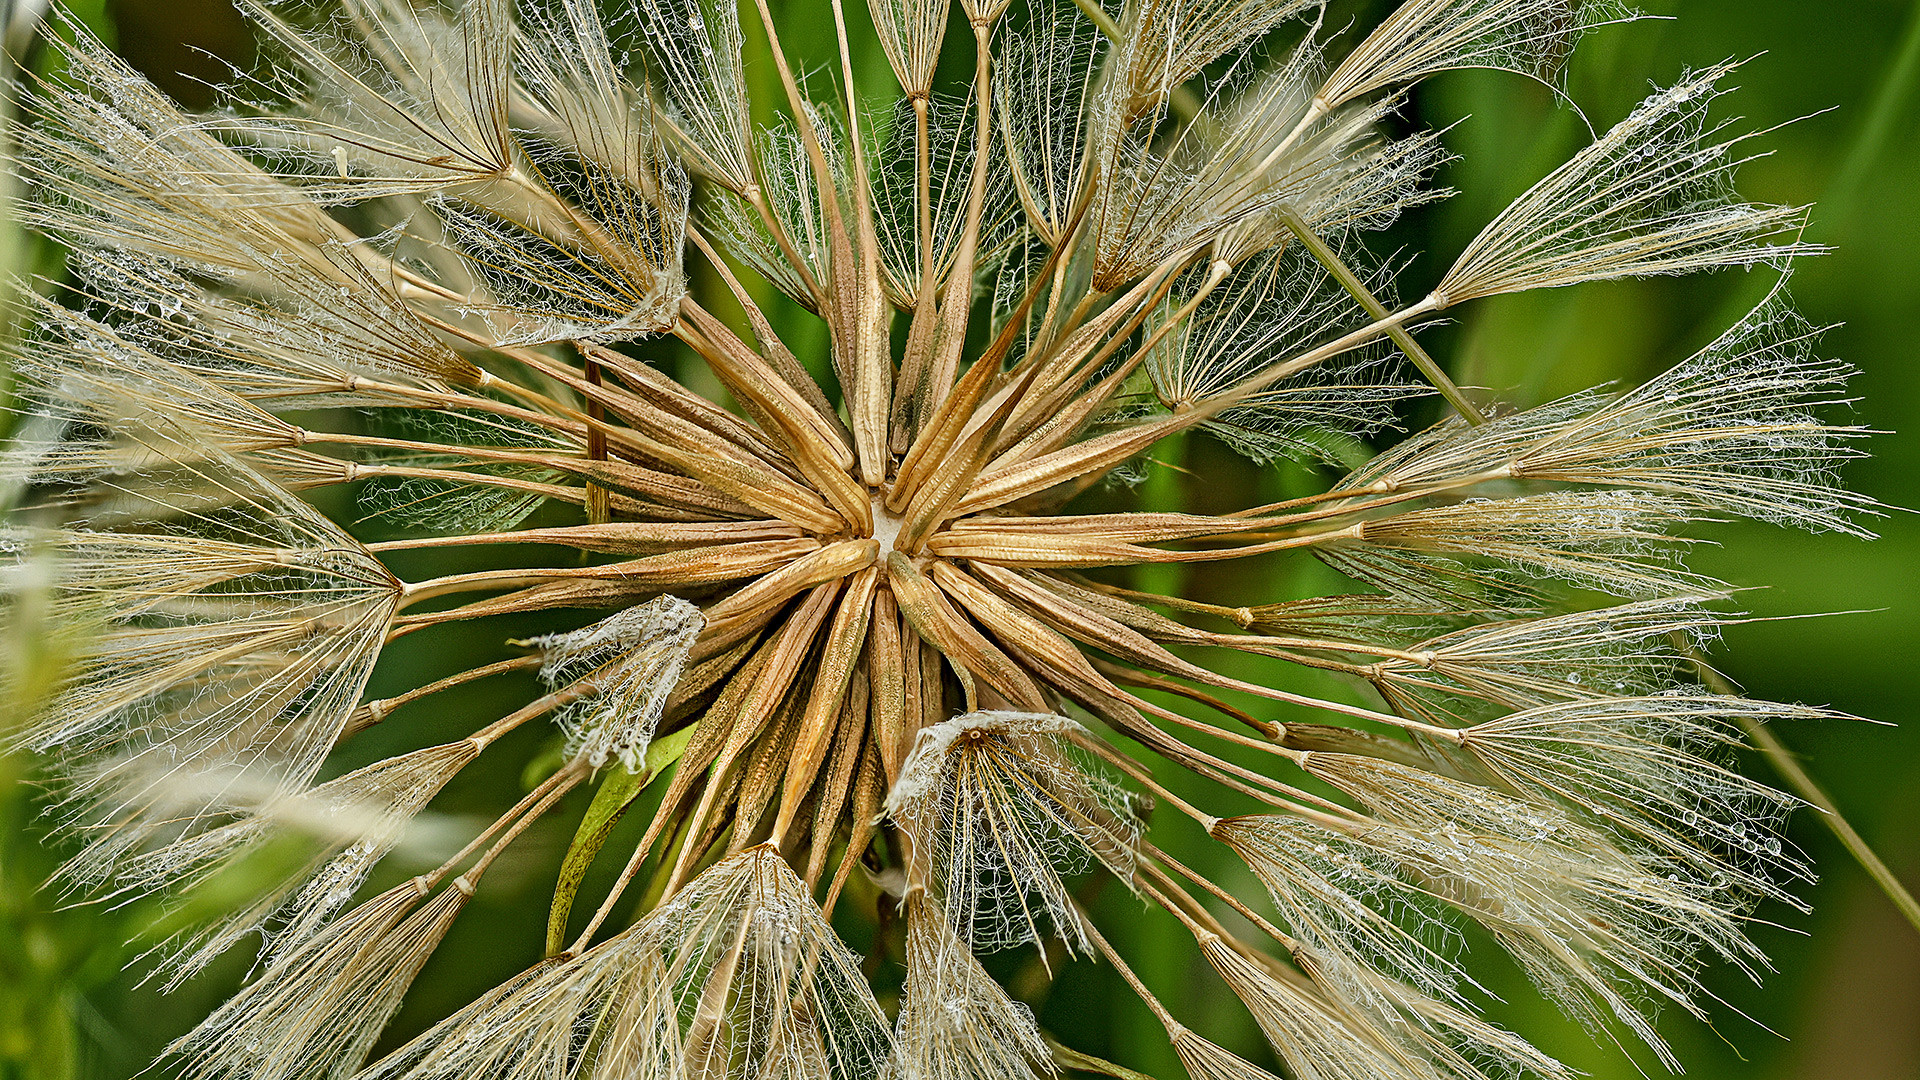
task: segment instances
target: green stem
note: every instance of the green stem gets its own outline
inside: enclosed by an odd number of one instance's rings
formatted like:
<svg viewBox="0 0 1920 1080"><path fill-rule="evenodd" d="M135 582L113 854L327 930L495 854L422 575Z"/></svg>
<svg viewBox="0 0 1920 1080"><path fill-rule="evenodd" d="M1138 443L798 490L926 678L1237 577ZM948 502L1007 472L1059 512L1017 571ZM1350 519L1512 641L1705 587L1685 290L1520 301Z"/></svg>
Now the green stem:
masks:
<svg viewBox="0 0 1920 1080"><path fill-rule="evenodd" d="M1741 717L1741 725L1793 792L1822 811L1823 821L1916 931L1920 931L1920 903L1850 823L1832 800L1770 729L1752 718ZM1710 666L1699 652L1689 647L1687 651L1703 681L1715 693L1732 695L1738 692L1732 684Z"/></svg>
<svg viewBox="0 0 1920 1080"><path fill-rule="evenodd" d="M1762 750L1793 792L1824 812L1822 819L1916 931L1920 931L1920 903L1851 825L1834 803L1802 767L1787 747L1769 730L1755 719L1743 718L1742 725L1758 747Z"/></svg>
<svg viewBox="0 0 1920 1080"><path fill-rule="evenodd" d="M1281 220L1310 253L1376 321L1385 318L1389 310L1372 293L1355 273L1342 262L1337 255L1291 208L1281 207L1278 211ZM1459 413L1473 425L1485 424L1487 418L1418 343L1404 326L1396 325L1388 329L1388 336Z"/></svg>

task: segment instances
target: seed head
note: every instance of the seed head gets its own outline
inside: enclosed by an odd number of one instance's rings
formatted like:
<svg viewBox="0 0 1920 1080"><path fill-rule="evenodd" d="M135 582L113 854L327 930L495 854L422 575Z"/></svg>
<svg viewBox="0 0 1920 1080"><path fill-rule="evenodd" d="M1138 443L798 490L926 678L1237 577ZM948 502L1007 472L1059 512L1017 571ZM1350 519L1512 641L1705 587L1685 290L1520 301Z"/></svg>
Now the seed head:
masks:
<svg viewBox="0 0 1920 1080"><path fill-rule="evenodd" d="M1145 1001L1194 1078L1265 1077L1163 1005L1087 909L1089 879L1105 877L1176 918L1294 1074L1307 1080L1566 1078L1567 1068L1482 1018L1463 927L1484 927L1569 1015L1679 1064L1652 1024L1655 1004L1703 1015L1700 962L1764 969L1743 920L1811 871L1775 834L1793 800L1733 770L1740 725L1829 714L1708 693L1687 677L1731 590L1685 566L1687 524L1720 513L1861 535L1874 504L1837 486L1856 429L1827 422L1847 379L1779 287L1723 336L1638 389L1599 388L1521 410L1461 390L1413 335L1423 321L1481 296L1794 259L1804 209L1747 205L1732 184L1750 136L1709 115L1733 64L1685 75L1497 213L1429 290L1399 298L1407 259L1374 255L1367 235L1435 198L1445 132L1405 132L1396 117L1415 82L1464 66L1510 71L1552 85L1580 37L1634 14L1609 0L1409 0L1370 33L1327 33L1316 1L879 0L865 26L831 3L835 55L802 58L764 1L642 0L613 15L591 0L239 0L265 47L211 115L189 116L76 26L17 135L31 225L70 248L74 304L35 303L33 331L6 358L25 379L18 436L0 463L17 512L1 534L12 608L43 608L73 645L62 677L13 741L47 758L58 820L75 843L60 882L97 897L182 899L289 839L306 854L224 916L183 930L150 956L169 987L258 931L260 974L164 1059L186 1077L809 1077L1018 1080L1057 1073L1061 1050L979 957L1007 949L1108 962ZM376 1063L363 1060L486 873L544 813L593 787L547 908L548 956ZM556 725L516 802L438 867L348 906L443 788L511 731ZM1124 505L1157 446L1213 437L1260 463L1299 459L1328 479L1291 501L1188 513ZM444 691L519 671L539 688L450 742L410 736ZM1242 897L1161 847L1153 814L1188 820L1243 859L1266 896ZM1244 568L1253 557L1316 558L1353 581L1334 595L1276 600ZM1232 568L1230 603L1140 588L1128 568L1210 563ZM451 673L368 699L375 664L406 637ZM375 725L411 749L322 781L335 750ZM1315 698L1272 673L1293 666L1349 677L1358 697ZM508 619L540 629L483 656L453 645ZM839 941L833 915L875 926L864 960ZM1430 391L1459 414L1399 438ZM852 67L870 35L898 93ZM631 849L605 853L632 808L651 807ZM625 867L575 911L598 857ZM1264 658L1257 679L1219 650Z"/></svg>

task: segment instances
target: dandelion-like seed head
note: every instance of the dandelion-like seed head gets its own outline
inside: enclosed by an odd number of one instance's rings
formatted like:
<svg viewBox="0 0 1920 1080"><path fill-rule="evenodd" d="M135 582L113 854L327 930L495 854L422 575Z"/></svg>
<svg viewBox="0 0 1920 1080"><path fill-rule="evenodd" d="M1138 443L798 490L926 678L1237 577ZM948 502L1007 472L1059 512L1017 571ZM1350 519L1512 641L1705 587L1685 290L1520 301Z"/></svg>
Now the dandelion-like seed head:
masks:
<svg viewBox="0 0 1920 1080"><path fill-rule="evenodd" d="M309 854L220 919L183 928L147 957L169 987L256 933L264 943L254 981L167 1052L192 1077L810 1077L1025 1080L1073 1061L979 959L1005 949L1109 964L1139 993L1196 1080L1265 1076L1160 1001L1092 917L1082 885L1106 876L1181 924L1295 1076L1312 1080L1567 1077L1567 1068L1480 1017L1461 927L1478 923L1571 1015L1597 1030L1625 1030L1677 1068L1651 1017L1662 1006L1702 1015L1701 962L1765 968L1742 919L1809 871L1774 831L1794 801L1732 769L1743 725L1824 713L1708 693L1687 676L1727 590L1685 566L1685 523L1721 513L1859 534L1873 504L1836 484L1854 430L1821 420L1847 379L1779 287L1728 332L1637 390L1598 389L1522 410L1462 391L1414 337L1421 322L1481 297L1614 278L1790 262L1804 211L1744 203L1732 185L1748 136L1709 113L1731 64L1684 75L1498 213L1424 294L1400 297L1403 260L1372 255L1365 235L1436 197L1443 139L1389 122L1420 79L1462 67L1494 68L1552 84L1579 38L1634 13L1608 0L1409 0L1371 32L1325 30L1315 0L880 0L867 27L825 4L839 48L817 71L786 48L772 7L707 0L241 0L266 56L210 115L188 115L76 26L17 135L29 224L70 248L75 303L41 302L10 360L27 381L18 436L0 466L18 509L4 536L12 595L30 592L72 640L68 667L15 740L50 763L57 818L74 840L60 888L172 905L290 836ZM376 1063L364 1058L492 864L572 791L593 793L544 913L547 956ZM1125 507L1136 464L1167 440L1214 437L1250 457L1335 468L1434 392L1451 413L1298 499L1207 514ZM432 869L354 902L445 785L517 729L556 728L518 801ZM1228 606L1141 588L1129 568L1263 557L1317 558L1353 581L1344 594ZM519 671L532 689L520 706L320 783L331 754L377 724L400 738L451 689ZM1242 859L1266 895L1237 895L1151 839L1183 819ZM1357 691L1335 701L1228 674L1223 649L1345 677ZM449 673L379 698L367 691L384 650L412 637ZM508 621L546 627L482 657L439 646ZM871 34L892 73L884 95L851 59ZM834 915L877 922L864 959L835 936ZM581 892L596 859L623 866L604 893ZM607 849L629 808L645 823L631 849ZM763 46L771 67L751 92L745 56Z"/></svg>

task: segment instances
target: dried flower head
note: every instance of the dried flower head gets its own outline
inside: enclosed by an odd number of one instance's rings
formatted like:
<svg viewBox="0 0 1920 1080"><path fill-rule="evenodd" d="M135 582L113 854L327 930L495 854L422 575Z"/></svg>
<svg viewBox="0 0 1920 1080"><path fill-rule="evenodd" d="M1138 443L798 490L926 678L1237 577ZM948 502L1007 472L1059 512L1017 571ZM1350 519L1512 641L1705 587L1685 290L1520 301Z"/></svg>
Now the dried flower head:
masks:
<svg viewBox="0 0 1920 1080"><path fill-rule="evenodd" d="M1728 765L1744 724L1825 714L1709 693L1687 677L1727 590L1685 566L1682 525L1718 512L1859 535L1873 504L1836 486L1853 430L1822 421L1847 378L1778 288L1725 335L1637 390L1596 389L1524 411L1473 400L1416 342L1414 327L1474 298L1607 279L1789 262L1804 211L1745 203L1732 188L1748 137L1709 113L1731 64L1685 75L1519 197L1411 304L1364 235L1436 197L1442 136L1391 123L1414 82L1459 67L1495 68L1552 84L1579 37L1634 13L1609 0L1409 0L1370 33L1325 32L1316 0L880 0L864 28L831 3L838 61L807 75L765 1L641 0L611 16L592 0L241 0L265 47L216 113L189 116L77 27L18 135L30 224L70 248L74 304L37 303L35 329L8 359L27 380L19 435L0 464L17 512L2 536L18 588L46 589L72 663L16 740L49 761L59 820L78 842L60 878L90 896L180 898L280 838L304 837L308 854L222 919L186 929L150 955L169 986L258 930L265 943L256 980L169 1050L167 1064L192 1077L815 1077L1014 1080L1055 1073L1060 1052L978 957L1008 948L1109 962L1145 1000L1194 1078L1264 1077L1162 1004L1084 907L1083 878L1104 875L1179 921L1294 1074L1307 1080L1566 1078L1568 1069L1480 1016L1462 926L1483 926L1568 1013L1597 1030L1626 1030L1677 1069L1651 1018L1659 1004L1701 1014L1700 962L1764 968L1743 920L1809 871L1774 831L1794 802ZM377 1063L363 1060L489 867L569 791L595 790L555 886L544 959ZM1313 495L1214 515L1119 508L1133 464L1166 440L1208 434L1257 460L1339 461L1435 391L1459 414L1387 446ZM346 906L441 788L510 732L549 720L559 729L523 797L440 866ZM1227 606L1129 587L1124 568L1278 555L1318 558L1354 580L1348 594ZM336 748L455 687L514 671L539 675L531 700L456 737L316 783ZM387 644L512 617L546 630L384 699L366 693ZM1240 897L1147 839L1155 807L1239 854L1269 895ZM1334 701L1226 674L1220 648L1350 678L1363 696ZM613 886L576 916L586 874L631 806L653 807ZM837 905L878 923L865 964L833 932ZM870 33L898 85L879 96L851 59ZM1171 771L1188 770L1251 813L1212 813ZM749 90L748 47L767 48L771 99Z"/></svg>

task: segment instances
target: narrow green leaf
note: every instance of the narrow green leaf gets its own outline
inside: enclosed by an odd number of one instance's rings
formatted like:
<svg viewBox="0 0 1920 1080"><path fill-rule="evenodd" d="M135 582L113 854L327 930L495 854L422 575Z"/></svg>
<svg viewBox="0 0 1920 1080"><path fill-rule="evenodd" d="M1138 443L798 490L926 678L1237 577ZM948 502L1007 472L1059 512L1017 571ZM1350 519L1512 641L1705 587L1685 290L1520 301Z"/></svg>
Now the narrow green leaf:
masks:
<svg viewBox="0 0 1920 1080"><path fill-rule="evenodd" d="M546 955L554 956L564 948L569 915L586 873L616 824L648 785L683 755L697 723L657 739L649 745L640 773L630 773L618 766L608 769L566 854L557 879L547 927Z"/></svg>

